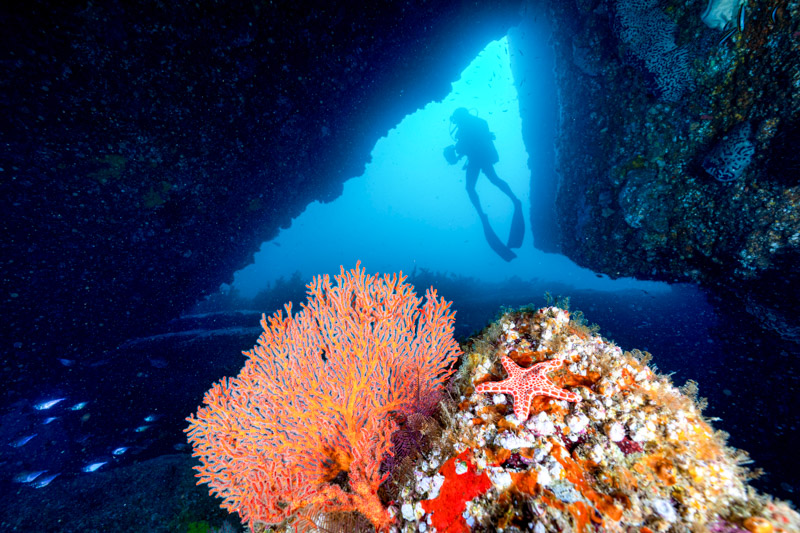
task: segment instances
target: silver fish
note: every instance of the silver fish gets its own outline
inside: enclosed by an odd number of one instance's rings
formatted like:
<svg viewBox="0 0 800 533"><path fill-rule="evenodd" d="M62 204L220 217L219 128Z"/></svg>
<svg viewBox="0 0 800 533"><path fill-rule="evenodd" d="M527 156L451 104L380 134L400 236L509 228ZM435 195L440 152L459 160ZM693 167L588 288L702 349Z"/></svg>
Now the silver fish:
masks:
<svg viewBox="0 0 800 533"><path fill-rule="evenodd" d="M60 475L60 473L56 473L37 480L32 483L33 488L42 488L50 484L54 479Z"/></svg>
<svg viewBox="0 0 800 533"><path fill-rule="evenodd" d="M118 447L112 451L112 455L117 456L123 455L129 448L127 447Z"/></svg>
<svg viewBox="0 0 800 533"><path fill-rule="evenodd" d="M14 442L10 443L11 446L17 448L24 446L26 444L38 434L33 434L31 435L20 438Z"/></svg>
<svg viewBox="0 0 800 533"><path fill-rule="evenodd" d="M151 415L147 415L144 419L145 422L154 422L160 419L163 415L159 414L149 414Z"/></svg>
<svg viewBox="0 0 800 533"><path fill-rule="evenodd" d="M77 411L82 409L88 405L88 402L80 402L70 407L70 410Z"/></svg>
<svg viewBox="0 0 800 533"><path fill-rule="evenodd" d="M93 463L92 463L85 466L81 469L84 473L85 472L89 473L94 472L100 468L104 465L107 464L107 461L101 461Z"/></svg>
<svg viewBox="0 0 800 533"><path fill-rule="evenodd" d="M14 481L20 483L30 483L37 479L38 477L47 472L47 469L42 471L24 472L18 474L14 477Z"/></svg>
<svg viewBox="0 0 800 533"><path fill-rule="evenodd" d="M46 410L50 409L59 403L65 400L67 398L63 397L61 398L54 399L41 402L34 405L34 409L39 410Z"/></svg>

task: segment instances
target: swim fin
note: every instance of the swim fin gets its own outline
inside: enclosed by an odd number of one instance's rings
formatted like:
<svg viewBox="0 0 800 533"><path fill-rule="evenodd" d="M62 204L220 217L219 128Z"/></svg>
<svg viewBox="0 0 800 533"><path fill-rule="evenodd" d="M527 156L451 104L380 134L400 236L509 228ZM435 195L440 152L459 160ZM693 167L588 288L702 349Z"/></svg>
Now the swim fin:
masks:
<svg viewBox="0 0 800 533"><path fill-rule="evenodd" d="M518 199L514 199L514 211L509 236L507 246L509 248L519 248L522 244L525 230L524 225L524 220L522 212L522 204Z"/></svg>
<svg viewBox="0 0 800 533"><path fill-rule="evenodd" d="M481 217L485 238L490 247L503 259L508 262L517 257L515 253L501 242L489 223L488 219L485 215Z"/></svg>

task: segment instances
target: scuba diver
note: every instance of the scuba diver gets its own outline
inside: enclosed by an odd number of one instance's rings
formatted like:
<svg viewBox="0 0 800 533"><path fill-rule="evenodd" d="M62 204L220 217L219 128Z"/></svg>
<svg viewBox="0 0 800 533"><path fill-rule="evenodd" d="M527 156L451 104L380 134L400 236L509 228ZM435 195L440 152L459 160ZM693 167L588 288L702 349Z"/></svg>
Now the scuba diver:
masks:
<svg viewBox="0 0 800 533"><path fill-rule="evenodd" d="M506 261L510 261L517 256L511 249L521 247L524 234L524 222L522 212L522 205L507 183L499 178L493 166L500 159L493 142L496 136L490 131L486 121L470 113L466 108L460 107L455 110L450 119L452 125L451 136L457 143L444 148L444 156L450 165L455 164L463 157L468 157L464 167L466 171L466 187L469 198L479 215L488 244L492 249ZM483 211L475 188L481 170L490 181L511 199L514 205L514 211L508 240L504 245L492 228L487 215Z"/></svg>

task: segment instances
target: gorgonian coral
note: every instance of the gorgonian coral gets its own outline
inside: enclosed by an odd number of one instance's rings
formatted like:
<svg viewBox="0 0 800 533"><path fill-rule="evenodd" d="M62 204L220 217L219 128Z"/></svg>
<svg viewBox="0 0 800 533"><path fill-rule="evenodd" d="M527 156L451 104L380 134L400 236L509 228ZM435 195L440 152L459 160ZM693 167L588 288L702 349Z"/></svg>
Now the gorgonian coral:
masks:
<svg viewBox="0 0 800 533"><path fill-rule="evenodd" d="M431 287L423 305L403 276L368 276L358 267L340 274L333 285L327 275L315 278L308 288L308 300L299 313L292 314L290 306L261 321L264 331L239 375L212 385L196 415L189 417L188 437L201 464L197 467L200 483L208 483L212 492L223 498L222 507L240 514L245 524L274 523L299 518L312 519L321 513L359 511L379 530L387 528L393 520L378 498L378 489L388 474L381 474L381 462L392 453L392 436L397 428L396 418L415 413L420 398L429 397L441 388L461 351L453 337L454 314Z"/></svg>

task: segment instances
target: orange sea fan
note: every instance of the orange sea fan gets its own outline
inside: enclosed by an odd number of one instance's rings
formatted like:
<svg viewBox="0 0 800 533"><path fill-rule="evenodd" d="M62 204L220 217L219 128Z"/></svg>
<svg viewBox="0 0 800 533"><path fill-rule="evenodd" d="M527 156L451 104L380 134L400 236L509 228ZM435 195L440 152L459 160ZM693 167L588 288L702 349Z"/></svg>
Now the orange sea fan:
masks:
<svg viewBox="0 0 800 533"><path fill-rule="evenodd" d="M396 429L395 417L415 413L419 400L438 391L451 374L460 351L453 337L454 314L432 287L427 291L424 305L403 275L367 276L358 262L355 269L345 272L343 266L333 285L327 275L317 277L308 286L308 298L301 311L293 315L291 303L270 317L262 317L263 332L238 377L224 378L206 393L203 406L189 418L188 439L201 463L197 468L199 483L208 483L211 493L223 498L222 507L241 516L244 523L275 523L321 512L359 511L381 530L392 522L376 493L387 474L380 476L380 462L391 453L391 438Z"/></svg>

